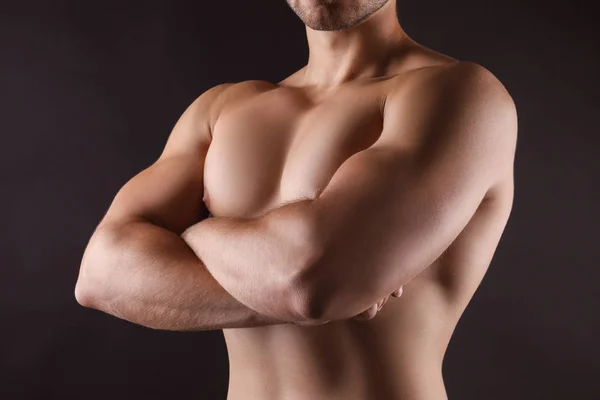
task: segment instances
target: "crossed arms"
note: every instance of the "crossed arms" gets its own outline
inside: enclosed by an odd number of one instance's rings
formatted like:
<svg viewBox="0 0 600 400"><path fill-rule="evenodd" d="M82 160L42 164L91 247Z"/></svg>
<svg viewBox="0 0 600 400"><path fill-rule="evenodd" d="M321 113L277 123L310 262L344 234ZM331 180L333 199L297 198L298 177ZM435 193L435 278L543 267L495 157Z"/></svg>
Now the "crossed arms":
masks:
<svg viewBox="0 0 600 400"><path fill-rule="evenodd" d="M276 208L256 219L214 218L198 221L198 215L207 211L193 208L202 199L202 165L196 164L206 150L208 141L196 143L203 131L184 128L196 111L209 127L213 114L205 111L223 87L217 87L201 97L183 114L157 163L146 170L164 190L184 195L167 197L162 202L152 198L156 188L135 178L122 188L90 241L83 260L75 295L80 303L147 326L166 329L213 329L290 322L320 323L353 317L406 283L434 261L449 246L467 224L491 186L511 169L516 142L517 121L514 103L503 87L488 71L473 63L460 63L450 67L424 71L386 99L383 134L375 145L347 159L316 198L302 200ZM420 138L416 150L406 151L402 137ZM169 254L178 253L178 265ZM184 176L195 171L193 180Z"/></svg>

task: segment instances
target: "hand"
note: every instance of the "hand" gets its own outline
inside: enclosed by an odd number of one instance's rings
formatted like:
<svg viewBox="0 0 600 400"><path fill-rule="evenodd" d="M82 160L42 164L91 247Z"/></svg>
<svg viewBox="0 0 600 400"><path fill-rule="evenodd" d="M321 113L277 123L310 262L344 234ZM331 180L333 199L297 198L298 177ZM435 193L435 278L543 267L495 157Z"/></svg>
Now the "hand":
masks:
<svg viewBox="0 0 600 400"><path fill-rule="evenodd" d="M397 298L401 296L403 292L403 287L401 287L389 295L385 297L377 303L361 313L352 318L359 321L366 321L374 318L376 314L380 311L385 303L386 303L390 296Z"/></svg>

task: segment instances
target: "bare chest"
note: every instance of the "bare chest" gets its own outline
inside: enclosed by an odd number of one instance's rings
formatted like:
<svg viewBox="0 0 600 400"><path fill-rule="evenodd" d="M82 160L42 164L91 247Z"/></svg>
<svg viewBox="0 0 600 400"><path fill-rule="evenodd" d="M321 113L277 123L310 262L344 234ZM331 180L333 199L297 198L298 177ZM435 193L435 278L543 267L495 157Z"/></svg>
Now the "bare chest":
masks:
<svg viewBox="0 0 600 400"><path fill-rule="evenodd" d="M282 204L305 198L311 198L326 186L335 172L345 160L354 154L373 145L381 135L383 125L382 112L382 103L386 93L383 85L367 88L342 90L324 100L317 101L294 89L280 88L254 94L223 109L213 129L213 139L205 160L204 181L208 208L214 216L254 217Z"/></svg>

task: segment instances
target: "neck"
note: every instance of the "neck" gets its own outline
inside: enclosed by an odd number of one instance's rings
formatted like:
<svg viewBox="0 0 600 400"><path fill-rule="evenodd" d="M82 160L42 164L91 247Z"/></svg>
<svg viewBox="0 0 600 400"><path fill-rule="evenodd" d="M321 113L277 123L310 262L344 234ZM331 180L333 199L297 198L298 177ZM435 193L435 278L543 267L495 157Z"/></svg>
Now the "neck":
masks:
<svg viewBox="0 0 600 400"><path fill-rule="evenodd" d="M410 40L401 27L396 14L396 1L390 1L355 27L337 31L317 31L306 26L306 30L309 49L309 59L307 64L304 68L303 80L306 85L313 85L324 88L334 87L351 80L363 78L370 78L384 75L395 50L401 45Z"/></svg>

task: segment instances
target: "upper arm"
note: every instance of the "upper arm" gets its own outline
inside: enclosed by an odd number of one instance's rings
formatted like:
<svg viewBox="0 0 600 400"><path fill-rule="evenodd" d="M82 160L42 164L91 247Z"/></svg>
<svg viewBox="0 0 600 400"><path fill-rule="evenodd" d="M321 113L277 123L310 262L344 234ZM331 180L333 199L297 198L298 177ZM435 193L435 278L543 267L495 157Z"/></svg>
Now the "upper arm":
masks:
<svg viewBox="0 0 600 400"><path fill-rule="evenodd" d="M134 176L118 191L99 226L104 226L108 224L142 220L151 222L176 233L180 234L188 227L206 217L208 213L202 200L204 191L203 178L205 156L211 141L211 129L218 111L218 96L231 83L225 83L213 87L202 94L184 111L173 128L159 157L154 163Z"/></svg>
<svg viewBox="0 0 600 400"><path fill-rule="evenodd" d="M407 92L388 99L382 135L375 145L350 157L338 170L322 193L312 204L317 240L322 244L321 257L302 275L309 301L308 313L329 319L336 319L355 315L407 282L438 258L466 226L490 188L511 170L516 141L516 114L512 100L501 84L486 70L474 63L461 64L414 80L415 84L404 88Z"/></svg>

